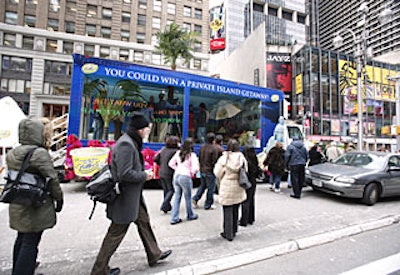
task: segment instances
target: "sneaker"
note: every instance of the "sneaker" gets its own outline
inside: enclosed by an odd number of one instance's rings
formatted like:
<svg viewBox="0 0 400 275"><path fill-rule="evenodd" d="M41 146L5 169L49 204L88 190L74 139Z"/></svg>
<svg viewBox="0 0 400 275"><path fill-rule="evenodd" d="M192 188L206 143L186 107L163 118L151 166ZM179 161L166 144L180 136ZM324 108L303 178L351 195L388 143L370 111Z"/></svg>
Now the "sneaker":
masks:
<svg viewBox="0 0 400 275"><path fill-rule="evenodd" d="M275 189L273 188L275 187L271 184L269 188L271 190Z"/></svg>
<svg viewBox="0 0 400 275"><path fill-rule="evenodd" d="M198 208L198 204L196 200L192 199L192 203L194 208Z"/></svg>
<svg viewBox="0 0 400 275"><path fill-rule="evenodd" d="M275 188L274 192L276 193L280 193L280 188Z"/></svg>
<svg viewBox="0 0 400 275"><path fill-rule="evenodd" d="M211 205L209 208L205 208L205 210L215 210L216 208L216 206L215 205Z"/></svg>

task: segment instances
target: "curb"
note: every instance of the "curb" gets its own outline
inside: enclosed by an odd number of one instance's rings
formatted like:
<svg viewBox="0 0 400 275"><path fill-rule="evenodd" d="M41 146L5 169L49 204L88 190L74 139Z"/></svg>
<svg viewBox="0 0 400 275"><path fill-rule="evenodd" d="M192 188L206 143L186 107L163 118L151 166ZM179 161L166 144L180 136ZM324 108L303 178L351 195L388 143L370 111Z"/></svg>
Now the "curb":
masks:
<svg viewBox="0 0 400 275"><path fill-rule="evenodd" d="M195 275L206 274L210 274L227 270L259 261L266 260L278 256L310 248L314 246L321 245L346 237L381 228L398 223L400 222L400 215L394 215L367 222L358 225L354 225L336 230L295 240L290 240L281 244L275 245L252 251L234 255L219 259L189 265L156 273L158 275L186 275L191 274Z"/></svg>

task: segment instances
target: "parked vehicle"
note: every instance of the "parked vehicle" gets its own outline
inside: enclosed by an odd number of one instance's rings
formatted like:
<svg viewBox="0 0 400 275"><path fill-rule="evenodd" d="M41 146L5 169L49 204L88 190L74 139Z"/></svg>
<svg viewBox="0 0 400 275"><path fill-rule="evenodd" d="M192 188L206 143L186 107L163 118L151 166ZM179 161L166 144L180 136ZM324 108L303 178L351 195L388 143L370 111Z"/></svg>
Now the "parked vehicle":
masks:
<svg viewBox="0 0 400 275"><path fill-rule="evenodd" d="M400 154L396 153L370 152L362 152L354 151L345 154L332 162L320 164L308 167L306 171L306 183L316 190L339 196L351 198L359 198L367 205L374 205L380 198L400 195Z"/></svg>

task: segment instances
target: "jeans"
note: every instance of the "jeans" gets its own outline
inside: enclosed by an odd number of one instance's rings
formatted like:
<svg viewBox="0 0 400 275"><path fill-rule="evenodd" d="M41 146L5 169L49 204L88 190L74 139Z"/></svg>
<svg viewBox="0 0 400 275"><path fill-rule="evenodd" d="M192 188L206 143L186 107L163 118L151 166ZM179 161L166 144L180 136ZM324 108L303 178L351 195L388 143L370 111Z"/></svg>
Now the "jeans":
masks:
<svg viewBox="0 0 400 275"><path fill-rule="evenodd" d="M270 184L274 187L276 188L274 189L279 189L280 187L281 179L281 175L273 173L271 173L270 176Z"/></svg>
<svg viewBox="0 0 400 275"><path fill-rule="evenodd" d="M205 144L206 128L207 127L198 127L197 132L197 136L199 140L199 142L203 144L204 142Z"/></svg>
<svg viewBox="0 0 400 275"><path fill-rule="evenodd" d="M189 220L197 218L197 215L193 211L191 200L192 194L192 179L188 176L179 174L174 176L173 182L174 188L174 195L175 193L173 204L171 215L171 223L175 223L179 221L179 214L180 204L182 196L182 191L185 199L186 206L187 218Z"/></svg>
<svg viewBox="0 0 400 275"><path fill-rule="evenodd" d="M290 166L290 171L292 187L293 187L294 196L300 198L303 185L303 184L305 180L305 165L292 165L294 166Z"/></svg>
<svg viewBox="0 0 400 275"><path fill-rule="evenodd" d="M172 177L160 177L160 183L163 189L164 198L162 204L160 208L160 210L166 212L171 210L172 208L171 204L171 200L173 196L174 192L174 189L172 183Z"/></svg>
<svg viewBox="0 0 400 275"><path fill-rule="evenodd" d="M200 185L194 197L193 198L196 202L200 200L206 188L207 188L207 197L204 206L205 209L208 209L213 205L214 201L214 195L216 184L216 178L214 174L213 173L203 172L205 173L201 173L200 184Z"/></svg>
<svg viewBox="0 0 400 275"><path fill-rule="evenodd" d="M35 270L36 261L38 253L38 248L41 238L43 231L39 232L25 233L18 232L18 234L14 244L13 257L13 266L12 275L33 275Z"/></svg>

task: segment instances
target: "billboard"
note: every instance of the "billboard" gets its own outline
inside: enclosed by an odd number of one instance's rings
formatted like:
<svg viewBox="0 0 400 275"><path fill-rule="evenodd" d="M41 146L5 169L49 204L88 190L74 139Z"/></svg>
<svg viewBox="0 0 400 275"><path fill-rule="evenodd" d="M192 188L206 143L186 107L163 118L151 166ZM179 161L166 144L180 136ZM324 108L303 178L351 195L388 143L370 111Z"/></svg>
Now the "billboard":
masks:
<svg viewBox="0 0 400 275"><path fill-rule="evenodd" d="M210 12L210 51L213 52L220 51L224 50L226 46L225 39L226 34L225 31L225 11L223 3L219 6L211 7Z"/></svg>

